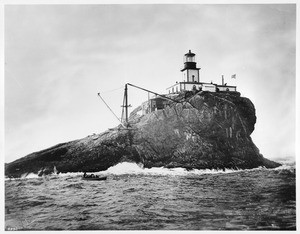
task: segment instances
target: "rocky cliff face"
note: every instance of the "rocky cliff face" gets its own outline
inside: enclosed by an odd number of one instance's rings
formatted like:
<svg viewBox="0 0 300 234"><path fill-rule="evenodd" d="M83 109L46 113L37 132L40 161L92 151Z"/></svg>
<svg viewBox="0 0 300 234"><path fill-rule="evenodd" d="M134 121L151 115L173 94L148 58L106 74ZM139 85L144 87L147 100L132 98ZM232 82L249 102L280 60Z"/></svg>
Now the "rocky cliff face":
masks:
<svg viewBox="0 0 300 234"><path fill-rule="evenodd" d="M221 92L217 93L205 92L194 93L188 92L179 94L176 98L177 102L170 101L168 106L164 109L155 111L145 115L141 115L141 106L135 109L129 117L130 129L124 129L120 126L100 134L95 134L79 140L60 144L45 150L31 154L6 165L5 172L7 176L18 176L30 172L42 174L52 173L54 165L58 172L99 171L104 170L120 162L127 161L141 163L146 167L183 167L189 169L210 169L239 168L243 169L261 166L272 168L281 165L264 158L260 153L258 149L254 144L250 136L253 131L256 122L255 107L249 99L242 97L236 92Z"/></svg>

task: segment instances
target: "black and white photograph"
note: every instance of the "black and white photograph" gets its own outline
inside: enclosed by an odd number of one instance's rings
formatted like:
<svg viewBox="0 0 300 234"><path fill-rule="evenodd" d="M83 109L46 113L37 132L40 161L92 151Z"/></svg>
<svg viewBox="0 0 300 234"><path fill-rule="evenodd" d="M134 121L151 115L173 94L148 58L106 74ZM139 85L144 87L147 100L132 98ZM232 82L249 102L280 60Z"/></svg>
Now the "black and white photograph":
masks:
<svg viewBox="0 0 300 234"><path fill-rule="evenodd" d="M1 140L1 152L3 156L3 231L122 231L296 231L296 109L296 69L297 3L280 1L268 2L229 2L175 1L156 2L116 1L66 1L56 2L4 1L2 5L3 21L3 78L1 82L3 94L3 136Z"/></svg>

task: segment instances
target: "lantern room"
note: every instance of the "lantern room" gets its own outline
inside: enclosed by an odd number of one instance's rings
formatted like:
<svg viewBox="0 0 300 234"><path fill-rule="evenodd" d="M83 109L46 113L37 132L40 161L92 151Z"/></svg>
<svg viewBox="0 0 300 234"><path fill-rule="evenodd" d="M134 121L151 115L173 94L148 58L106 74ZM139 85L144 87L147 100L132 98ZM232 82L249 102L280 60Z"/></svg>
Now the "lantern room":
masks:
<svg viewBox="0 0 300 234"><path fill-rule="evenodd" d="M195 54L191 52L191 50L189 50L189 52L184 55L184 68L180 71L183 72L183 81L186 82L200 82L199 72L200 68L197 68L196 65L195 58Z"/></svg>
<svg viewBox="0 0 300 234"><path fill-rule="evenodd" d="M184 55L184 62L185 68L189 67L191 65L196 65L195 58L195 54L191 52L191 50L189 50L189 52Z"/></svg>

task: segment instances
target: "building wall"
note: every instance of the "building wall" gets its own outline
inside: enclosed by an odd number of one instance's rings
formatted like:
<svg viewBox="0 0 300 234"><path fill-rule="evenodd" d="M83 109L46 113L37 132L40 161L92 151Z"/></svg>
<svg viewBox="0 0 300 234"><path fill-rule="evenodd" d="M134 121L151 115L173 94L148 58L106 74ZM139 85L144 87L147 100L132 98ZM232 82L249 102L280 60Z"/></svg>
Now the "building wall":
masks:
<svg viewBox="0 0 300 234"><path fill-rule="evenodd" d="M199 84L196 83L194 84L182 84L183 89L181 90L186 90L190 91L193 90L194 86L197 90L201 90L200 89L202 86L202 84L198 83Z"/></svg>
<svg viewBox="0 0 300 234"><path fill-rule="evenodd" d="M180 83L178 83L174 85L168 88L167 87L167 92L170 93L176 93L176 89L177 90L179 90L177 92L180 92L181 91L180 87Z"/></svg>
<svg viewBox="0 0 300 234"><path fill-rule="evenodd" d="M236 90L236 86L229 86L219 85L207 83L202 83L194 82L196 83L190 82L191 83L185 82L180 82L168 88L167 89L167 93L178 93L182 91L191 91L195 86L196 90L198 90L214 92L216 92L218 87L219 92L220 91L226 91L235 92Z"/></svg>
<svg viewBox="0 0 300 234"><path fill-rule="evenodd" d="M218 86L216 87L220 90L218 91L236 91L236 87L232 86Z"/></svg>
<svg viewBox="0 0 300 234"><path fill-rule="evenodd" d="M197 82L201 81L199 79L199 70L189 69L187 69L183 71L183 81L190 82ZM194 79L193 81L193 77L194 75Z"/></svg>
<svg viewBox="0 0 300 234"><path fill-rule="evenodd" d="M183 77L182 77L184 82L187 81L187 70L184 70L182 73Z"/></svg>
<svg viewBox="0 0 300 234"><path fill-rule="evenodd" d="M147 101L143 103L142 104L142 115L144 115L150 113L150 103L151 102Z"/></svg>
<svg viewBox="0 0 300 234"><path fill-rule="evenodd" d="M194 85L196 89L199 90L202 86L202 84L200 83L191 83L181 82L179 83L178 83L174 85L169 88L167 88L167 92L170 94L171 93L178 93L182 91L188 91L193 90Z"/></svg>
<svg viewBox="0 0 300 234"><path fill-rule="evenodd" d="M213 84L203 84L202 89L204 91L216 92L216 86Z"/></svg>
<svg viewBox="0 0 300 234"><path fill-rule="evenodd" d="M143 113L147 114L148 113L161 109L164 109L166 105L167 101L167 100L161 97L158 97L151 99L143 104L142 109L143 109Z"/></svg>
<svg viewBox="0 0 300 234"><path fill-rule="evenodd" d="M199 71L197 70L188 70L188 80L186 81L191 82L199 82ZM194 75L194 79L193 77Z"/></svg>

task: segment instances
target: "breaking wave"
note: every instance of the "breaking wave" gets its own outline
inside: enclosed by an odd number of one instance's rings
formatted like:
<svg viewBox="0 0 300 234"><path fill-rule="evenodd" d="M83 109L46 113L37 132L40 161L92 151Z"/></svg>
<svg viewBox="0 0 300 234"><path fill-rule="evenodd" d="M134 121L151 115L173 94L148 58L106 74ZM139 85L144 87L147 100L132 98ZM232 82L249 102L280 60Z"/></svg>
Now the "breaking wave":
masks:
<svg viewBox="0 0 300 234"><path fill-rule="evenodd" d="M214 174L220 174L235 173L243 171L247 171L270 170L285 170L294 171L296 167L289 165L283 165L279 167L271 169L268 169L264 167L260 167L251 169L240 169L236 170L230 169L225 168L225 170L221 169L199 169L187 170L184 168L179 167L177 168L166 168L162 167L144 168L142 164L131 163L127 162L123 162L109 168L105 171L101 172L102 173L106 173L118 175L127 174L138 174L161 175L183 175L181 176L187 175L191 175Z"/></svg>
<svg viewBox="0 0 300 234"><path fill-rule="evenodd" d="M281 171L282 170L289 171L295 174L295 161L291 160L283 160L279 162L284 165L272 169L268 169L264 167L260 167L252 169L240 169L236 170L230 169L224 168L226 169L199 169L187 170L184 168L179 167L175 168L156 167L148 168L144 168L144 165L140 163L126 162L119 163L111 167L104 171L94 172L87 172L88 174L103 175L111 174L112 175L118 175L131 174L135 175L139 174L144 175L180 176L191 175L214 174L220 174L235 173L243 171L271 170ZM47 178L52 177L78 177L82 176L83 172L68 172L66 173L58 173L60 174L53 173L49 175L43 176L42 177L34 173L24 174L16 180L25 179ZM16 179L5 178L5 180L14 180Z"/></svg>

